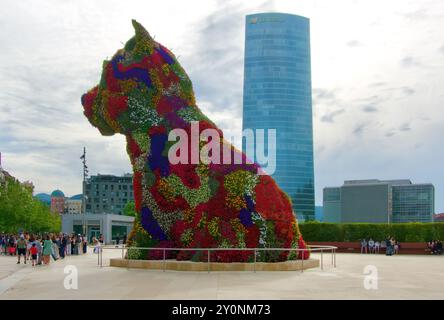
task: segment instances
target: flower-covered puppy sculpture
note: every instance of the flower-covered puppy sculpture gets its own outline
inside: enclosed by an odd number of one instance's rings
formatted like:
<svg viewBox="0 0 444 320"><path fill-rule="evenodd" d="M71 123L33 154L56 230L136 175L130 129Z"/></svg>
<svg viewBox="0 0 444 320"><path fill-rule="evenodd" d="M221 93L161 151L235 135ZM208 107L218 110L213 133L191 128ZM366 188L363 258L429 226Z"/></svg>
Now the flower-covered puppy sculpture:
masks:
<svg viewBox="0 0 444 320"><path fill-rule="evenodd" d="M222 137L224 133L197 108L191 81L171 51L155 41L139 23L133 20L135 35L109 60L104 61L100 83L81 97L85 117L105 136L121 133L126 137L127 149L134 172L133 187L137 217L129 242L134 246L154 247L197 248L219 247L224 248L253 248L262 247L281 248L304 247L289 197L279 188L271 177L263 172L257 164L249 163L244 154L223 139L207 138L221 150L229 150L224 154L233 159L242 159L239 164L223 161L214 148L205 157L196 160L194 150L199 156L205 147L205 132L216 132ZM212 251L212 261L252 261L253 251L227 251ZM295 258L294 254L284 251L260 253L258 261L278 261ZM168 254L172 258L199 260L206 256L205 252L180 251ZM171 133L179 128L191 139L171 139ZM138 259L156 258L156 252L139 252ZM199 135L198 144L193 144L193 131ZM171 155L180 159L180 161L171 161Z"/></svg>

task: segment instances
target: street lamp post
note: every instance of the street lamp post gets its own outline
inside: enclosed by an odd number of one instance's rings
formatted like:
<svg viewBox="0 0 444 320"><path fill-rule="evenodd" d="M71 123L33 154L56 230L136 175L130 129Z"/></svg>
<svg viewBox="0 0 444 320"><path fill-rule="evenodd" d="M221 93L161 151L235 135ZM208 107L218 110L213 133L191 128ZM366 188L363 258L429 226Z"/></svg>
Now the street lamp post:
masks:
<svg viewBox="0 0 444 320"><path fill-rule="evenodd" d="M88 168L86 164L86 148L84 147L83 153L81 157L79 158L82 160L83 166L83 177L82 198L82 203L83 223L83 233L86 237L87 235L87 229L86 208L86 201L88 198L85 193L86 193L86 182L88 175Z"/></svg>

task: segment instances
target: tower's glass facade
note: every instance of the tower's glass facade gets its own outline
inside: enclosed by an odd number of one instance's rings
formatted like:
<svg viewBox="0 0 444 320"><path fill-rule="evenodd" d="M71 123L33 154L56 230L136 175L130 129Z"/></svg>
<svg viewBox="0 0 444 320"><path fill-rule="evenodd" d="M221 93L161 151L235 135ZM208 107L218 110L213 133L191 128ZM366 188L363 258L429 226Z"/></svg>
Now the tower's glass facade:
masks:
<svg viewBox="0 0 444 320"><path fill-rule="evenodd" d="M313 220L315 216L313 154L312 108L311 83L310 42L309 19L299 16L280 13L249 14L246 18L243 116L243 129L266 129L276 129L276 168L272 176L283 190L291 197L294 209L299 219L308 220ZM267 139L263 150L267 153ZM243 141L243 151L247 150Z"/></svg>

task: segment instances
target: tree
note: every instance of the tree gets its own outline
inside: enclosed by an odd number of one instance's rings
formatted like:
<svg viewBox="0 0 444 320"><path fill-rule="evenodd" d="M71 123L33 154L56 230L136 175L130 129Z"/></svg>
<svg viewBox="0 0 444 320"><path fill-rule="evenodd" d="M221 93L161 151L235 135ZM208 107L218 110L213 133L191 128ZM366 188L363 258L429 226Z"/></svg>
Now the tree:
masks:
<svg viewBox="0 0 444 320"><path fill-rule="evenodd" d="M128 201L123 210L123 214L127 216L131 216L136 217L137 215L137 213L135 207L135 202L133 201Z"/></svg>
<svg viewBox="0 0 444 320"><path fill-rule="evenodd" d="M52 213L49 207L33 197L32 190L28 184L23 184L11 177L7 177L4 183L0 183L0 232L16 233L21 229L31 232L58 232L61 228L61 220L58 214Z"/></svg>

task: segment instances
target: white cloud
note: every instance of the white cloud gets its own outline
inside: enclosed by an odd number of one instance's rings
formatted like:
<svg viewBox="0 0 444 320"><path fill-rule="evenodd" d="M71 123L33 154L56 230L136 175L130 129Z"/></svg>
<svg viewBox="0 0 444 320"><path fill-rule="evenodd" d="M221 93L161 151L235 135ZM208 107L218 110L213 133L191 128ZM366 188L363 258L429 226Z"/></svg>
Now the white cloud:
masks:
<svg viewBox="0 0 444 320"><path fill-rule="evenodd" d="M58 187L70 195L81 192L81 165L79 157L85 144L87 148L90 172L121 174L130 170L123 136L103 137L86 121L79 102L81 94L98 82L101 70L101 61L112 55L133 33L130 19L135 18L145 25L155 38L174 51L193 81L199 105L219 125L230 134L241 131L244 29L244 16L249 13L272 10L298 14L311 18L312 81L314 104L316 199L318 204L322 202L322 188L327 185L340 185L344 179L377 178L410 178L416 182L431 182L435 184L437 211L444 211L444 199L441 191L444 187L444 171L439 160L444 156L439 135L444 118L442 87L444 80L443 50L444 8L441 0L417 1L332 1L326 0L306 1L181 1L165 0L161 2L133 1L17 1L7 0L2 3L2 11L8 13L0 16L0 149L5 167L21 179L34 181L37 191L50 191Z"/></svg>

